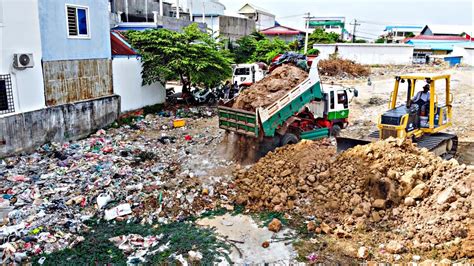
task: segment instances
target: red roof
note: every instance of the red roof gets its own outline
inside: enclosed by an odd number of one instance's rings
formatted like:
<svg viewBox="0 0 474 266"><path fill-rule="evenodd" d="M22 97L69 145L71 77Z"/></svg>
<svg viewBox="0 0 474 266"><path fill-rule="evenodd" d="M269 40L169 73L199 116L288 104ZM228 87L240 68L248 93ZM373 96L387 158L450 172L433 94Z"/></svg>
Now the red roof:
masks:
<svg viewBox="0 0 474 266"><path fill-rule="evenodd" d="M456 36L438 35L417 35L417 36L409 38L406 38L402 41L405 43L412 39L421 40L431 40L450 41L465 41L470 39L467 37Z"/></svg>
<svg viewBox="0 0 474 266"><path fill-rule="evenodd" d="M260 31L262 34L267 35L296 35L303 34L305 33L296 29L279 25L281 26L276 26L265 29Z"/></svg>
<svg viewBox="0 0 474 266"><path fill-rule="evenodd" d="M137 55L137 54L130 46L126 41L126 39L123 35L116 31L114 31L110 33L111 39L111 43L112 55Z"/></svg>

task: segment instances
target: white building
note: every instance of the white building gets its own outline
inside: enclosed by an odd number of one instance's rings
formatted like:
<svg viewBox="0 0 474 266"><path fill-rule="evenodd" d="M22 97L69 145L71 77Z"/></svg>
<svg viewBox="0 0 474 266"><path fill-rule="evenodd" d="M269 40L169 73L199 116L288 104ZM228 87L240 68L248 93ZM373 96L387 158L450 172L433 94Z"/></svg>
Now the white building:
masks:
<svg viewBox="0 0 474 266"><path fill-rule="evenodd" d="M343 36L345 28L345 17L311 17L308 24L310 29L314 29L319 28L324 29L324 31L329 33L330 32L336 33L342 36Z"/></svg>
<svg viewBox="0 0 474 266"><path fill-rule="evenodd" d="M255 21L257 30L261 31L260 30L269 28L275 26L275 15L264 9L249 3L248 3L243 6L243 7L239 9L238 13L241 15L245 16L247 18Z"/></svg>
<svg viewBox="0 0 474 266"><path fill-rule="evenodd" d="M42 66L41 68L42 52L38 8L38 4L36 0L8 1L0 0L0 109L0 117L8 115L36 110L45 107L43 79ZM14 56L20 54L33 54L31 67L23 69L14 69L13 64Z"/></svg>
<svg viewBox="0 0 474 266"><path fill-rule="evenodd" d="M217 0L188 0L186 1L182 1L186 3L184 3L183 8L188 12L193 14L193 17L201 16L206 15L211 15L215 16L224 15L225 7L224 5Z"/></svg>
<svg viewBox="0 0 474 266"><path fill-rule="evenodd" d="M423 27L420 33L420 35L448 36L460 36L464 34L468 34L472 37L474 34L472 25L443 25L431 24Z"/></svg>
<svg viewBox="0 0 474 266"><path fill-rule="evenodd" d="M467 65L474 66L474 43L468 43L466 44L458 45L454 45L452 54L450 55L457 56L462 56L461 63Z"/></svg>
<svg viewBox="0 0 474 266"><path fill-rule="evenodd" d="M320 52L319 58L324 59L328 59L331 54L337 53L339 57L357 62L357 63L371 65L383 65L388 64L403 65L412 63L413 57L414 46L405 44L380 44L358 43L337 43L335 44L314 44L312 48L318 49Z"/></svg>
<svg viewBox="0 0 474 266"><path fill-rule="evenodd" d="M387 26L385 27L383 36L386 38L388 43L398 43L402 42L405 38L414 36L419 35L423 28L422 26L410 26L396 25L394 26Z"/></svg>

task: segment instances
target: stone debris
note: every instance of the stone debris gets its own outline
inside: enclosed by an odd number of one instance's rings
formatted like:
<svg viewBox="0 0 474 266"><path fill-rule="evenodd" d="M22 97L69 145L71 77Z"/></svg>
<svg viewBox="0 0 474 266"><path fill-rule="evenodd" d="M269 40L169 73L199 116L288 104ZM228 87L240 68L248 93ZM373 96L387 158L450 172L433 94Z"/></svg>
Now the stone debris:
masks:
<svg viewBox="0 0 474 266"><path fill-rule="evenodd" d="M276 233L280 231L282 227L282 225L281 221L275 218L268 224L268 229L271 231Z"/></svg>
<svg viewBox="0 0 474 266"><path fill-rule="evenodd" d="M474 173L464 165L459 165L456 160L445 161L424 149L420 149L409 141L389 139L367 145L357 146L338 155L328 141L305 141L278 149L268 154L248 169L237 169L235 173L237 189L236 203L245 204L247 209L258 211L265 210L281 211L306 216L316 216L323 221L320 225L321 231L330 235L346 237L344 233L351 237L353 232L377 227L381 224L401 233L381 235L380 241L386 240L388 253L401 253L411 249L428 250L445 248L457 238L466 240L468 227L472 222L472 214ZM307 227L308 231L317 231L308 222Z"/></svg>
<svg viewBox="0 0 474 266"><path fill-rule="evenodd" d="M291 89L305 80L308 76L307 72L292 64L284 64L271 72L268 76L254 84L240 93L240 94L232 105L233 108L244 109L244 110L253 111L260 107L265 107L273 103L287 93Z"/></svg>

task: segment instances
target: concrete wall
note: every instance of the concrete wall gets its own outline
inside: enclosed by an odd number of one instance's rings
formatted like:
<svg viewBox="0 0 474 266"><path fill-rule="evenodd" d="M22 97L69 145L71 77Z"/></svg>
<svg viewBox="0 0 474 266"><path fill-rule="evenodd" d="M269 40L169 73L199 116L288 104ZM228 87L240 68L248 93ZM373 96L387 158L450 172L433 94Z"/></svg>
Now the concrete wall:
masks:
<svg viewBox="0 0 474 266"><path fill-rule="evenodd" d="M275 16L271 16L266 14L260 13L258 13L258 19L256 22L256 26L258 30L261 30L275 26Z"/></svg>
<svg viewBox="0 0 474 266"><path fill-rule="evenodd" d="M206 29L206 24L202 23L195 22L183 19L177 19L173 17L159 16L157 16L157 24L162 26L165 29L181 32L183 28L193 23L198 23L199 28L203 31L207 30Z"/></svg>
<svg viewBox="0 0 474 266"><path fill-rule="evenodd" d="M111 54L110 42L108 0L39 0L39 9L42 45L43 49L43 61L66 60L90 59L99 58L110 58ZM85 6L89 7L89 20L90 38L86 39L68 38L66 10L65 4L71 4ZM18 18L24 19L23 15Z"/></svg>
<svg viewBox="0 0 474 266"><path fill-rule="evenodd" d="M376 64L384 65L389 64L403 65L404 64L412 64L414 48L412 45L399 44L341 44L316 44L312 47L319 50L321 59L327 59L329 55L335 53L337 48L338 55L342 58L352 60L358 63L371 65Z"/></svg>
<svg viewBox="0 0 474 266"><path fill-rule="evenodd" d="M118 117L120 109L120 98L117 96L113 96L89 101L80 102L73 104L62 105L16 115L0 118L0 157L6 156L16 153L30 151L47 142L60 142L79 139L85 137L99 129L114 122Z"/></svg>
<svg viewBox="0 0 474 266"><path fill-rule="evenodd" d="M454 46L451 55L456 56L462 56L462 60L461 63L464 64L472 66L474 66L474 46L470 47L458 46Z"/></svg>
<svg viewBox="0 0 474 266"><path fill-rule="evenodd" d="M218 35L228 38L234 41L241 37L248 35L255 31L256 27L255 21L249 19L236 17L224 16L219 16L218 22L219 26L219 31Z"/></svg>
<svg viewBox="0 0 474 266"><path fill-rule="evenodd" d="M25 112L35 110L45 106L44 97L43 81L41 63L42 55L40 31L37 0L23 0L19 1L15 0L0 0L0 75L6 74L11 76L15 113ZM33 53L35 67L23 70L14 70L12 67L13 57L15 53Z"/></svg>
<svg viewBox="0 0 474 266"><path fill-rule="evenodd" d="M120 95L121 99L121 111L123 112L141 108L145 106L152 105L165 102L165 96L166 94L165 89L162 84L158 83L152 84L153 85L142 86L142 80L141 76L142 66L140 59L134 56L129 57L121 56L119 57L114 57L112 61L113 73L114 93Z"/></svg>
<svg viewBox="0 0 474 266"><path fill-rule="evenodd" d="M45 86L45 98L47 106L52 106L101 97L113 94L112 77L112 69L111 60L107 59L93 59L91 60L78 60L56 61L44 62L43 67Z"/></svg>
<svg viewBox="0 0 474 266"><path fill-rule="evenodd" d="M189 0L185 1L181 1L184 5L185 10L188 10L197 16L201 15L201 17L203 13L208 14L219 15L223 15L224 13L225 7L223 4L216 0Z"/></svg>

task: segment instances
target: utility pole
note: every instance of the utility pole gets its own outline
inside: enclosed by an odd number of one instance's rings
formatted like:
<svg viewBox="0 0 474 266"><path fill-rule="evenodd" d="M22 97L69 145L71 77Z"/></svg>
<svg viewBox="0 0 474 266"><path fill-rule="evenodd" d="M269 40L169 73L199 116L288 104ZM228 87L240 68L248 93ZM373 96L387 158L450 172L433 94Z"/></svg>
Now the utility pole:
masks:
<svg viewBox="0 0 474 266"><path fill-rule="evenodd" d="M309 31L310 12L309 12L305 14L306 16L305 26L306 30L305 28L306 33L305 35L305 39L304 54L307 54L308 48Z"/></svg>
<svg viewBox="0 0 474 266"><path fill-rule="evenodd" d="M356 33L356 27L360 25L361 24L358 24L356 19L354 19L354 23L351 23L352 26L353 24L353 30L352 39L352 43L355 43Z"/></svg>

